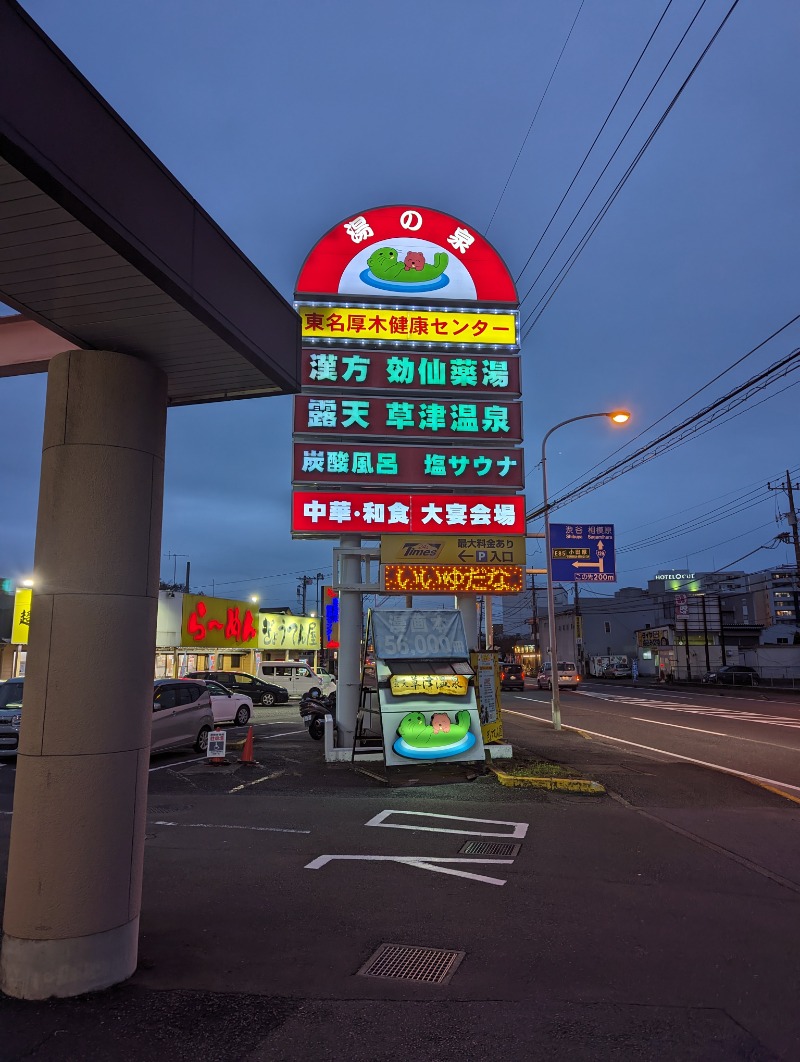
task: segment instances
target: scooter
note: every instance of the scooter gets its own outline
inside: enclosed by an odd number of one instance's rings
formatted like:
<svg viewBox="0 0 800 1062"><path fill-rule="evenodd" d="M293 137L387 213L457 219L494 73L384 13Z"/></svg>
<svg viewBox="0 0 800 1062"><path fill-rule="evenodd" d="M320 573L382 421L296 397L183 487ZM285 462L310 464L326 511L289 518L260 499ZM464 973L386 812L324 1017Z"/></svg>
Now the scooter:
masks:
<svg viewBox="0 0 800 1062"><path fill-rule="evenodd" d="M333 718L335 726L336 712L336 691L326 697L321 695L317 690L311 690L300 699L299 711L304 724L308 730L310 737L315 740L320 740L324 737L325 719L329 716Z"/></svg>

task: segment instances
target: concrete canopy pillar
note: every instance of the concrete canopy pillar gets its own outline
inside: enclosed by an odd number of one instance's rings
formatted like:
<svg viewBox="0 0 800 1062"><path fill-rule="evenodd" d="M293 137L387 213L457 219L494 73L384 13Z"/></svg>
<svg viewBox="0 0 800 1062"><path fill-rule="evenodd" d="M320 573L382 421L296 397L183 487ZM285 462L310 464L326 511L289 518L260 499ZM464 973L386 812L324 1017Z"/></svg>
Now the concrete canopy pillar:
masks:
<svg viewBox="0 0 800 1062"><path fill-rule="evenodd" d="M136 965L144 846L160 552L167 394L165 374L143 361L114 352L70 351L54 356L49 367L34 568L34 591L12 824L0 970L0 988L9 995L31 999L72 995L113 985L133 974Z"/></svg>

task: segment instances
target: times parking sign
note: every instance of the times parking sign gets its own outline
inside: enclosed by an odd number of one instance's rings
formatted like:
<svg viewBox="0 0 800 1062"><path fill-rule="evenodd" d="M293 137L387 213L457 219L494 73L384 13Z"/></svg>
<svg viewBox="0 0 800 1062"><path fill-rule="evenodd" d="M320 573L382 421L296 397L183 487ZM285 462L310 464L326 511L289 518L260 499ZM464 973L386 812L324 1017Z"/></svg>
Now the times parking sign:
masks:
<svg viewBox="0 0 800 1062"><path fill-rule="evenodd" d="M553 582L616 582L614 538L614 525L605 525L550 524L550 559Z"/></svg>

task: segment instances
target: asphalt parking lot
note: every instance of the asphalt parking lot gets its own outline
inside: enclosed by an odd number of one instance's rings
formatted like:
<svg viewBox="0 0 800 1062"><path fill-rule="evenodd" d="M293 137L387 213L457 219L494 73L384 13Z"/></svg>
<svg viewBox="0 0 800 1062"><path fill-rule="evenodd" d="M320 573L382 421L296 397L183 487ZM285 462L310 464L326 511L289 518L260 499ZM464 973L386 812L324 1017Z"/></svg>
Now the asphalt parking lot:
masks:
<svg viewBox="0 0 800 1062"><path fill-rule="evenodd" d="M667 829L610 796L585 796L501 787L491 775L473 773L472 781L425 778L411 770L390 787L345 765L325 766L320 743L309 740L293 705L255 711L256 766L208 766L193 753L152 757L139 969L128 984L78 1000L33 1004L0 999L0 1022L6 1030L0 1059L179 1059L203 1056L218 1059L459 1059L489 1050L568 1059L788 1059L798 1057L800 1029L795 1003L800 947L800 890L675 830ZM735 808L743 831L769 825L789 837L798 809L777 797L742 783L741 805L726 779L725 810ZM394 964L409 959L416 979L365 976L361 968L386 944L413 949ZM0 859L4 874L13 768L0 770ZM417 979L431 953L438 961L458 963L443 984ZM706 771L706 807L713 814L715 777Z"/></svg>

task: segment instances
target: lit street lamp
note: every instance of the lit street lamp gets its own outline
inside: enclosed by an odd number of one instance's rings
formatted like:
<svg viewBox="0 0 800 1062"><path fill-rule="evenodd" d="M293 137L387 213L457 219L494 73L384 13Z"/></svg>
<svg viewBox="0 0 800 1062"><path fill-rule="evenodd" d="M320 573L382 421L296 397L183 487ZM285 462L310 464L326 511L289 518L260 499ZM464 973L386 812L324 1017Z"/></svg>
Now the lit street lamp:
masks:
<svg viewBox="0 0 800 1062"><path fill-rule="evenodd" d="M551 717L554 730L561 730L560 702L558 680L558 654L556 632L554 594L550 534L549 506L546 466L546 443L551 434L558 429L573 422L596 417L606 417L616 424L626 423L630 418L630 412L618 410L614 411L586 414L571 418L557 424L546 433L542 442L541 457L545 535L547 592L548 608L548 618L551 694Z"/></svg>

